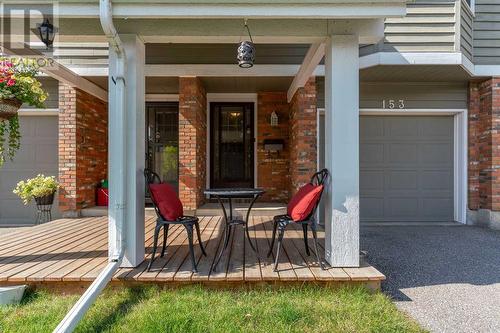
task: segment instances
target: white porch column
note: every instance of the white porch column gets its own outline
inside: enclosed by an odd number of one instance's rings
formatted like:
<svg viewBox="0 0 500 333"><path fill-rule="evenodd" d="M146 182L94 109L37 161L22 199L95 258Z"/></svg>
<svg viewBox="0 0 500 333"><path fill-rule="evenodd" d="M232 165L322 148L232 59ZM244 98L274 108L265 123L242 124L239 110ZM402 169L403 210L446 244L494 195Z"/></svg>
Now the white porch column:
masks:
<svg viewBox="0 0 500 333"><path fill-rule="evenodd" d="M331 177L327 188L325 204L325 229L326 259L333 267L359 267L359 261L359 39L357 35L332 35L327 39L325 61L325 130L326 134L325 153L325 163Z"/></svg>
<svg viewBox="0 0 500 333"><path fill-rule="evenodd" d="M113 78L116 71L114 67L116 55L111 47L109 51L110 64L109 77L110 97L109 108L110 112L109 157L110 203L110 217L114 214L113 210L117 209L113 204L113 197L116 192L123 189L125 198L124 217L125 241L125 256L122 263L122 267L136 267L144 260L145 252L145 231L144 202L145 192L143 171L145 163L145 79L144 75L145 55L144 43L135 35L121 35L126 54L125 85L126 102L125 107L125 122L124 127L114 126L112 112L117 112L113 106L117 99L113 94ZM122 163L116 157L115 151L124 148L126 158L125 173L125 184L118 187L116 183L120 181L116 174L117 163ZM115 231L110 223L110 240L114 235ZM110 242L110 252L112 248L114 242Z"/></svg>

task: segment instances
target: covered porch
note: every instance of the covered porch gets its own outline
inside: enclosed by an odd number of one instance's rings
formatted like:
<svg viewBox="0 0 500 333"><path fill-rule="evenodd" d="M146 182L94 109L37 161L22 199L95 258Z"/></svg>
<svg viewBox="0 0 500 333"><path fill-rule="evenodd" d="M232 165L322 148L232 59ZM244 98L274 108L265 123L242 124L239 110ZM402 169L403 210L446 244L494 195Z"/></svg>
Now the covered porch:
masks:
<svg viewBox="0 0 500 333"><path fill-rule="evenodd" d="M359 59L360 45L378 43L384 36L384 18L405 16L406 3L401 0L359 1L352 5L336 1L328 5L280 2L262 9L260 5L250 1L229 6L221 12L221 5L203 1L204 5L167 4L146 6L116 2L116 6L105 10L107 28L99 23L99 4L89 4L86 11L75 13L75 7L61 4L59 43L98 43L105 51L106 61L91 68L82 68L78 74L85 78L70 75L69 85L60 87L59 143L59 177L64 184L59 199L68 216L78 216L87 203L92 201L95 183L107 175L109 179L108 249L112 262L120 262L122 275L134 274L146 265L151 224L145 223L145 199L144 168L151 166L149 140L158 136L146 126L149 115L148 103L178 103L178 194L187 209L197 209L205 202L204 189L219 186L214 180L214 154L217 135L213 133L215 103L253 103L253 114L248 117L242 132L252 149L245 151L245 158L254 159L245 170L245 186L262 187L271 199L283 203L320 168L316 148L318 137L316 125L317 107L315 76L324 76L324 86L318 93L324 96L324 167L331 172L319 218L324 228L322 254L333 270L314 274L314 266L298 267L291 250L284 270L273 277L283 280L288 273L293 280L305 275L316 281L323 273L336 279L337 273L350 280L349 270L360 268L359 227ZM277 54L270 63L265 60L249 69L237 67L233 57L205 59L201 45L235 49L236 44L247 36L241 32L247 19L252 32L248 37L263 50L270 45L288 45L299 54L299 62L287 63L286 54ZM237 84L246 78L256 78L267 83L280 76L287 82L285 89L264 94L258 89L229 89L227 82ZM273 159L265 148L267 139L274 139L275 132L287 137L281 141L288 152ZM263 131L259 124L267 125L275 112L289 119L273 130ZM168 58L186 45L196 46L173 64ZM235 258L247 256L243 244L235 242L230 253ZM225 275L249 276L257 273L233 271L228 259ZM265 223L257 223L254 216L255 234L260 237L267 233ZM211 92L209 85L224 82L226 89ZM168 91L168 80L177 82L178 92ZM185 255L182 250L171 258L183 262ZM246 267L244 259L237 259L235 267ZM267 278L259 260L260 280ZM79 62L70 56L66 60L69 64ZM278 172L274 167L282 162L283 166ZM101 137L91 137L96 130ZM98 103L87 97L98 97ZM177 249L185 250L180 242Z"/></svg>
<svg viewBox="0 0 500 333"><path fill-rule="evenodd" d="M362 284L372 288L379 288L385 276L362 260L360 268L331 268L321 270L311 249L311 256L306 255L300 228L291 226L284 241L284 251L280 258L278 273L273 271L273 257L266 258L272 231L272 218L264 216L252 216L249 228L251 236L255 241L261 259L250 249L242 228L237 228L230 242L230 251L226 252L218 266L217 272L211 272L214 258L223 237L221 216L200 216L200 225L202 232L202 240L208 256L202 256L198 246L195 247L199 273L192 273L186 234L181 226L172 228L167 241L167 250L165 256L157 258L149 272L145 269L150 260L155 217L145 218L145 260L135 268L121 268L114 274L112 282L116 284L153 283L164 283L172 286L189 283L199 283L222 287L229 286L311 282L325 285ZM0 236L0 284L5 285L24 283L35 286L42 285L49 288L72 290L77 290L90 284L108 263L108 231L106 217L76 219L62 219ZM319 231L320 250L324 250L324 231Z"/></svg>

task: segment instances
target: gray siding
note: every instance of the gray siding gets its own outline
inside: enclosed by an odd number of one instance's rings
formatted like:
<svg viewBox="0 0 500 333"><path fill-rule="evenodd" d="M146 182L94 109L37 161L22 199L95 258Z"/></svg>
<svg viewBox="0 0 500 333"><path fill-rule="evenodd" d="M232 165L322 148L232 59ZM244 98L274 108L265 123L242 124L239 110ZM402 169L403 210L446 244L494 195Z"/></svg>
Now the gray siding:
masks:
<svg viewBox="0 0 500 333"><path fill-rule="evenodd" d="M496 0L476 0L474 30L474 59L476 64L500 64L500 1Z"/></svg>
<svg viewBox="0 0 500 333"><path fill-rule="evenodd" d="M468 4L463 0L462 0L460 8L460 49L463 54L472 61L473 59L473 31L474 17L472 12Z"/></svg>
<svg viewBox="0 0 500 333"><path fill-rule="evenodd" d="M385 37L384 41L376 45L363 46L359 54L364 55L379 51L390 52L394 51L401 52L453 52L455 49L455 31L456 27L455 10L455 0L442 0L438 1L432 0L417 0L407 5L407 16L400 18L388 18L385 22Z"/></svg>
<svg viewBox="0 0 500 333"><path fill-rule="evenodd" d="M382 108L382 101L391 99L396 100L404 99L405 103L406 109L423 109L427 108L438 109L467 109L467 87L466 83L419 83L397 82L363 82L360 86L360 108ZM317 88L318 100L317 104L319 108L324 108L324 81L318 77L317 84Z"/></svg>

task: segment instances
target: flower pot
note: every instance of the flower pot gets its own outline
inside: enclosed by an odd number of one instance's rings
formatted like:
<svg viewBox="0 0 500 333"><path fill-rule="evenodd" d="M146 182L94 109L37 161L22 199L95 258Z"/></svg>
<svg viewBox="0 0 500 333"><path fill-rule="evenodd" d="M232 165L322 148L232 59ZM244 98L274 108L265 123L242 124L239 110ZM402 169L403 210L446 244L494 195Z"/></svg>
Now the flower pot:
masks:
<svg viewBox="0 0 500 333"><path fill-rule="evenodd" d="M22 104L22 102L21 102L16 99L0 99L0 119L8 120L14 117L17 113Z"/></svg>
<svg viewBox="0 0 500 333"><path fill-rule="evenodd" d="M37 205L52 205L54 200L55 193L52 193L52 194L41 197L36 197L34 198L36 202Z"/></svg>

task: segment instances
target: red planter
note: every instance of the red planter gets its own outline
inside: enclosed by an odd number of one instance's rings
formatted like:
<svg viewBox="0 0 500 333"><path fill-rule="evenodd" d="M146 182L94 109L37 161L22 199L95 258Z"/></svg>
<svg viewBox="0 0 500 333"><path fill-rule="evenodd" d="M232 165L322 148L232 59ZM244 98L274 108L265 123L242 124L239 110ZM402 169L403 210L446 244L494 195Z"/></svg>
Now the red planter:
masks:
<svg viewBox="0 0 500 333"><path fill-rule="evenodd" d="M109 197L108 190L107 188L97 188L97 206L108 206L109 201Z"/></svg>

